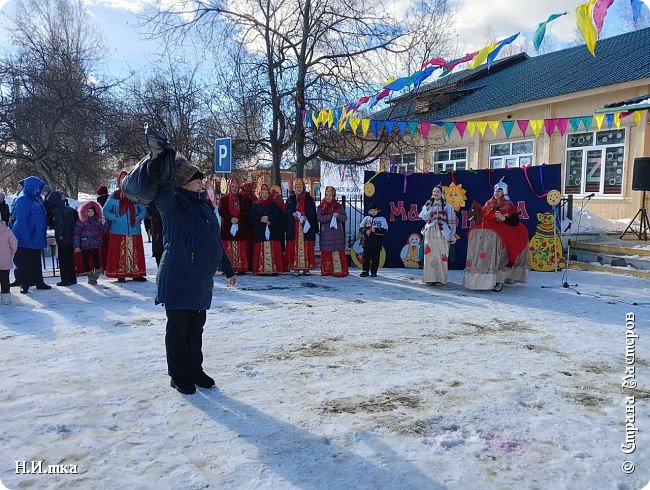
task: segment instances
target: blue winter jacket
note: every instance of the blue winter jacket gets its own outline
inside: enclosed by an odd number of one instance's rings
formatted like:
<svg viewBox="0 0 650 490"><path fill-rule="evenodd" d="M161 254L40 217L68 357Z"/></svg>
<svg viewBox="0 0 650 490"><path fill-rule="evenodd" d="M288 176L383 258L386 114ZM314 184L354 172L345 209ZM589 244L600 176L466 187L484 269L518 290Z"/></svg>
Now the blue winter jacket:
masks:
<svg viewBox="0 0 650 490"><path fill-rule="evenodd" d="M213 276L219 266L227 277L233 277L234 271L221 243L218 220L210 207L198 193L178 188L171 183L159 186L158 194L154 202L162 217L164 250L161 260L157 280L158 291L155 304L163 303L167 309L174 310L186 309L193 310L208 310L211 305L213 285Z"/></svg>
<svg viewBox="0 0 650 490"><path fill-rule="evenodd" d="M147 211L145 205L134 204L136 212L135 226L130 226L130 210L121 216L119 216L119 199L116 199L112 193L110 199L108 199L103 207L103 215L106 220L110 221L110 233L118 235L141 235L141 222L146 216Z"/></svg>
<svg viewBox="0 0 650 490"><path fill-rule="evenodd" d="M41 249L46 248L47 244L46 234L47 224L46 212L40 192L45 183L37 177L31 176L24 180L24 187L22 192L16 199L13 204L14 222L13 220L12 230L18 241L18 248L37 249Z"/></svg>

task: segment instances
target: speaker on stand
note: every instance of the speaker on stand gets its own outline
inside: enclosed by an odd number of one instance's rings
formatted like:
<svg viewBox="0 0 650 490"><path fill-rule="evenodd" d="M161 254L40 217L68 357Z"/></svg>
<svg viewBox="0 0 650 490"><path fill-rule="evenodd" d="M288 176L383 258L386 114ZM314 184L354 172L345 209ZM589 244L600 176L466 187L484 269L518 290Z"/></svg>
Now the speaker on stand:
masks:
<svg viewBox="0 0 650 490"><path fill-rule="evenodd" d="M621 238L629 231L636 235L639 240L648 240L648 230L650 230L650 222L646 207L646 191L650 191L650 157L635 158L634 162L632 190L643 191L641 207L636 214L620 237ZM632 226L638 217L640 220L639 231L635 232L632 228Z"/></svg>

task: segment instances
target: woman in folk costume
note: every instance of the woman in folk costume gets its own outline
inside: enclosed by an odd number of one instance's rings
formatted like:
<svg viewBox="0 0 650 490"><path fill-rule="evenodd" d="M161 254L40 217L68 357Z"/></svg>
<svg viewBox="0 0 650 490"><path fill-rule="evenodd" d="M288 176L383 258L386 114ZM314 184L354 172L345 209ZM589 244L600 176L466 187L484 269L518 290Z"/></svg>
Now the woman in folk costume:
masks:
<svg viewBox="0 0 650 490"><path fill-rule="evenodd" d="M446 203L443 189L441 185L435 185L432 190L431 198L425 203L419 215L421 219L426 221L423 231L424 239L424 261L422 283L439 283L446 284L448 268L450 246L457 241L455 237L457 222L457 217L452 205Z"/></svg>
<svg viewBox="0 0 650 490"><path fill-rule="evenodd" d="M136 281L146 281L146 267L143 244L141 234L141 223L146 215L146 206L135 204L124 195L119 187L106 202L103 208L103 215L110 223L110 231L108 241L108 256L105 271L106 277L117 278L119 282L125 282L126 278L132 278ZM128 173L122 170L118 176L118 186Z"/></svg>
<svg viewBox="0 0 650 490"><path fill-rule="evenodd" d="M294 192L289 194L285 208L286 240L286 259L288 269L294 271L294 275L304 274L311 275L310 269L315 268L315 255L314 251L315 235L317 231L317 217L314 199L304 189L304 182L302 178L296 178L294 182Z"/></svg>
<svg viewBox="0 0 650 490"><path fill-rule="evenodd" d="M349 274L347 260L345 250L345 225L347 218L344 208L336 199L336 189L331 186L327 186L325 190L325 195L317 209L317 218L320 225L321 274L323 276L345 277Z"/></svg>
<svg viewBox="0 0 650 490"><path fill-rule="evenodd" d="M281 245L283 214L271 196L267 185L263 184L260 189L258 198L251 208L251 223L253 228L254 240L253 263L253 275L274 275L284 271L283 257Z"/></svg>
<svg viewBox="0 0 650 490"><path fill-rule="evenodd" d="M234 177L228 180L228 192L220 198L219 213L221 217L221 240L235 272L240 274L245 273L249 270L249 252L248 248L249 234L249 224L250 204L248 199L239 193L239 181Z"/></svg>
<svg viewBox="0 0 650 490"><path fill-rule="evenodd" d="M493 197L483 206L480 224L477 219L468 232L468 246L464 285L471 289L501 291L502 285L517 282L526 282L527 276L528 230L520 221L517 207L509 198L507 185L502 179L494 187Z"/></svg>

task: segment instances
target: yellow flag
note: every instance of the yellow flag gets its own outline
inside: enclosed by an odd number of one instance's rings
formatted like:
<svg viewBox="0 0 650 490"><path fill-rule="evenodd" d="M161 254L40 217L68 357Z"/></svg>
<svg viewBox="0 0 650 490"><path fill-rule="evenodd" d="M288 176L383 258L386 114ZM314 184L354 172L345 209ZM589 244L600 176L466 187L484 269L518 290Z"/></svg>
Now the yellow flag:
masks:
<svg viewBox="0 0 650 490"><path fill-rule="evenodd" d="M476 122L472 121L471 121L467 123L467 130L471 137L473 138L475 133L476 127Z"/></svg>
<svg viewBox="0 0 650 490"><path fill-rule="evenodd" d="M327 121L328 125L330 128L333 126L334 122L334 118L333 109L329 109L328 112L328 117Z"/></svg>
<svg viewBox="0 0 650 490"><path fill-rule="evenodd" d="M350 120L350 125L354 134L356 135L358 127L362 119L358 118L351 117Z"/></svg>
<svg viewBox="0 0 650 490"><path fill-rule="evenodd" d="M614 115L614 124L618 130L619 129L620 129L621 124L620 119L620 112L615 112Z"/></svg>
<svg viewBox="0 0 650 490"><path fill-rule="evenodd" d="M371 120L365 118L361 120L362 132L364 137L365 137L369 129Z"/></svg>
<svg viewBox="0 0 650 490"><path fill-rule="evenodd" d="M539 119L535 120L531 119L529 122L529 124L533 130L534 133L536 138L540 136L539 135L544 124L544 120L543 119Z"/></svg>
<svg viewBox="0 0 650 490"><path fill-rule="evenodd" d="M636 124L638 125L640 122L642 118L643 111L636 111L632 113Z"/></svg>
<svg viewBox="0 0 650 490"><path fill-rule="evenodd" d="M596 27L593 20L593 11L597 0L590 0L578 6L576 10L577 22L577 26L581 33L586 43L587 48L595 58L595 50L598 34Z"/></svg>
<svg viewBox="0 0 650 490"><path fill-rule="evenodd" d="M481 136L483 139L488 123L485 121L480 121L476 123L476 124L479 130Z"/></svg>
<svg viewBox="0 0 650 490"><path fill-rule="evenodd" d="M497 135L499 129L500 121L488 121L488 125L494 136L498 136Z"/></svg>
<svg viewBox="0 0 650 490"><path fill-rule="evenodd" d="M481 64L485 62L489 54L497 48L500 42L496 42L480 50L477 55L473 58L472 63L466 68L470 69L474 69L481 65Z"/></svg>
<svg viewBox="0 0 650 490"><path fill-rule="evenodd" d="M319 120L320 113L317 113L317 111L312 111L311 116L312 120L314 124L317 129L319 128L319 124L320 118Z"/></svg>
<svg viewBox="0 0 650 490"><path fill-rule="evenodd" d="M600 130L602 126L603 122L605 118L605 114L596 114L595 113L594 118L596 121L598 130Z"/></svg>

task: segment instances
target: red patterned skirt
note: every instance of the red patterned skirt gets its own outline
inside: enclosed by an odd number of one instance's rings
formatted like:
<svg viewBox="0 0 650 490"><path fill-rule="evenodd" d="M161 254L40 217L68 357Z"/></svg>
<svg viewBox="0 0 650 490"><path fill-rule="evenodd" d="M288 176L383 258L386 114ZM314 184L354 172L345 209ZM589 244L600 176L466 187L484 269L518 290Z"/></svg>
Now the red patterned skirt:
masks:
<svg viewBox="0 0 650 490"><path fill-rule="evenodd" d="M253 257L253 274L258 275L264 275L277 274L284 271L283 256L280 241L275 240L271 241L256 242L254 246Z"/></svg>
<svg viewBox="0 0 650 490"><path fill-rule="evenodd" d="M120 235L109 233L108 254L105 272L106 276L110 278L134 278L146 276L146 267L143 244L141 235Z"/></svg>
<svg viewBox="0 0 650 490"><path fill-rule="evenodd" d="M247 272L249 269L249 257L248 242L244 240L237 241L226 240L228 241L223 241L223 245L233 268L234 272L238 273L241 272Z"/></svg>
<svg viewBox="0 0 650 490"><path fill-rule="evenodd" d="M346 277L349 273L347 259L345 251L326 252L321 251L321 275L323 276Z"/></svg>
<svg viewBox="0 0 650 490"><path fill-rule="evenodd" d="M305 241L301 232L300 234L300 239L286 241L286 262L289 270L301 271L310 270L315 267L314 241Z"/></svg>

